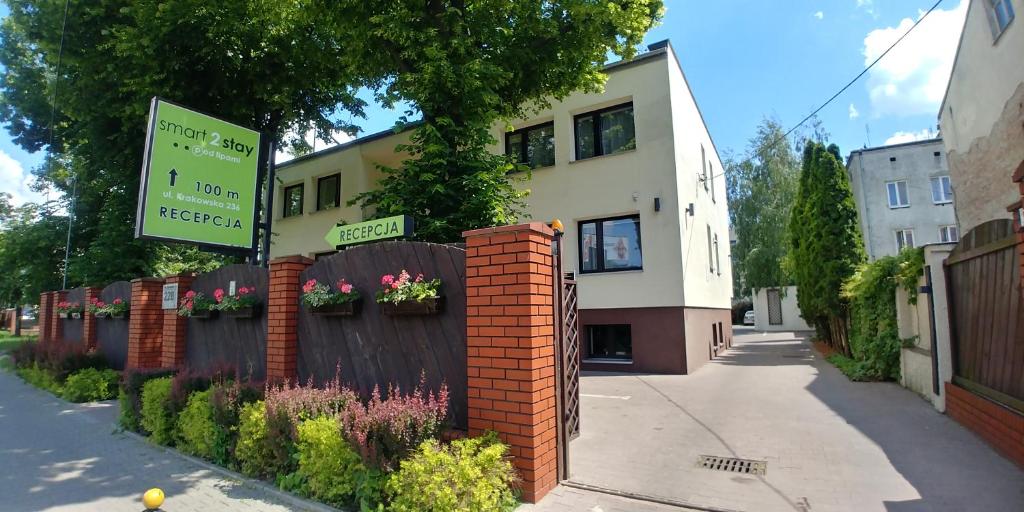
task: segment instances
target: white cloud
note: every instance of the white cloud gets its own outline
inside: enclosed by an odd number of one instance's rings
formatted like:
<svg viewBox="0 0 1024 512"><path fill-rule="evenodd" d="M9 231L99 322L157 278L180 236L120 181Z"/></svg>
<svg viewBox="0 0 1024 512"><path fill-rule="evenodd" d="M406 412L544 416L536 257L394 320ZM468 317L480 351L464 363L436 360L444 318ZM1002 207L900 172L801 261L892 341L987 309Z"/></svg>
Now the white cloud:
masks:
<svg viewBox="0 0 1024 512"><path fill-rule="evenodd" d="M814 13L813 16L819 20L823 19L824 18L824 14L823 11L818 11Z"/></svg>
<svg viewBox="0 0 1024 512"><path fill-rule="evenodd" d="M853 120L858 118L860 114L853 103L852 102L849 106L849 119Z"/></svg>
<svg viewBox="0 0 1024 512"><path fill-rule="evenodd" d="M936 115L947 85L969 0L962 0L958 6L949 10L936 9L911 33L869 71L867 85L873 116L893 115L897 116ZM866 34L863 51L866 66L872 62L913 25L914 20L904 17L897 26L876 29ZM864 0L865 5L870 5L870 0ZM919 11L918 18L925 13Z"/></svg>
<svg viewBox="0 0 1024 512"><path fill-rule="evenodd" d="M304 136L305 141L312 146L317 151L321 151L330 147L348 142L354 139L354 137L342 131L333 131L332 136L335 142L325 143L321 140L315 140L314 133L311 129ZM294 158L291 154L283 150L278 150L276 154L275 161L279 164L290 160ZM293 131L286 135L285 140L287 140L295 135Z"/></svg>
<svg viewBox="0 0 1024 512"><path fill-rule="evenodd" d="M9 193L12 197L13 206L19 206L27 202L43 202L46 198L30 189L31 185L35 182L35 176L25 171L23 165L5 152L0 149L0 191Z"/></svg>
<svg viewBox="0 0 1024 512"><path fill-rule="evenodd" d="M873 0L856 0L856 4L857 8L863 9L869 14L873 16L876 15L873 4Z"/></svg>
<svg viewBox="0 0 1024 512"><path fill-rule="evenodd" d="M910 132L898 131L888 138L885 141L883 145L888 145L897 144L922 140L932 139L937 137L938 133L927 128L926 128L916 132Z"/></svg>

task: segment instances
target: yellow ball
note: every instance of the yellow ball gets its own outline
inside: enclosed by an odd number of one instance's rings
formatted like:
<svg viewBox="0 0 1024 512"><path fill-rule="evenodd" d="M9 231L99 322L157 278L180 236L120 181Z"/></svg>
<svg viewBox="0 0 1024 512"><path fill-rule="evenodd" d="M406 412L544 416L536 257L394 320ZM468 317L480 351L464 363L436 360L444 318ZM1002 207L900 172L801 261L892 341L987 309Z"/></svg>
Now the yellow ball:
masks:
<svg viewBox="0 0 1024 512"><path fill-rule="evenodd" d="M153 488L146 491L143 497L143 503L146 508L150 510L158 509L164 501L165 496L162 490L158 488Z"/></svg>

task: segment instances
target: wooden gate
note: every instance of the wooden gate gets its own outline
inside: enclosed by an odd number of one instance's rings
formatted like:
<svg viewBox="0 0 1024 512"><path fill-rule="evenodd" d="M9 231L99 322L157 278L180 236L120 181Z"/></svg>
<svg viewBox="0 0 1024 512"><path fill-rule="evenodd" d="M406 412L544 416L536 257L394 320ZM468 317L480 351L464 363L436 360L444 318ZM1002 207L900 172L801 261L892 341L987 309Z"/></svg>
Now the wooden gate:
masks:
<svg viewBox="0 0 1024 512"><path fill-rule="evenodd" d="M567 277L562 268L561 248L562 238L560 234L555 237L552 248L554 262L553 267L553 286L554 296L552 302L554 306L556 382L558 427L558 477L560 481L569 479L569 442L580 435L580 410L579 387L580 362L577 293L576 280Z"/></svg>
<svg viewBox="0 0 1024 512"><path fill-rule="evenodd" d="M1020 411L1024 411L1024 309L1018 275L1019 264L1012 224L1009 220L993 220L976 227L964 236L945 262L952 340L954 382L962 387Z"/></svg>

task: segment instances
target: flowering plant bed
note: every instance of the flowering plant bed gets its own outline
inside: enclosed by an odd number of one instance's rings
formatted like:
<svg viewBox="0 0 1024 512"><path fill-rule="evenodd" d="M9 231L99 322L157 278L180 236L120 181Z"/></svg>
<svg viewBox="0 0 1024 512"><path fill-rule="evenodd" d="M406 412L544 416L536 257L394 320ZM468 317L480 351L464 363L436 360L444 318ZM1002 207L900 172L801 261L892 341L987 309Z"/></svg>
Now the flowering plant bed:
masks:
<svg viewBox="0 0 1024 512"><path fill-rule="evenodd" d="M259 316L262 304L254 293L255 289L247 287L239 287L235 294L225 294L224 290L219 288L214 291L214 298L216 302L212 309L222 311L228 316L239 318L254 318Z"/></svg>
<svg viewBox="0 0 1024 512"><path fill-rule="evenodd" d="M217 303L212 299L199 292L189 290L185 295L180 304L178 311L178 316L206 319L215 318L218 310L213 308Z"/></svg>
<svg viewBox="0 0 1024 512"><path fill-rule="evenodd" d="M336 283L336 292L332 290L327 284L318 282L315 278L308 280L303 286L303 293L301 300L314 314L328 316L353 316L359 313L361 307L360 292L343 278Z"/></svg>
<svg viewBox="0 0 1024 512"><path fill-rule="evenodd" d="M441 280L437 278L427 281L421 273L414 280L407 271L403 269L397 279L391 273L381 277L381 288L376 295L377 302L382 305L383 313L390 315L423 315L440 313L443 308L444 301L440 294Z"/></svg>
<svg viewBox="0 0 1024 512"><path fill-rule="evenodd" d="M83 310L79 302L71 302L63 301L56 304L55 308L60 318L66 319L69 318L80 318Z"/></svg>

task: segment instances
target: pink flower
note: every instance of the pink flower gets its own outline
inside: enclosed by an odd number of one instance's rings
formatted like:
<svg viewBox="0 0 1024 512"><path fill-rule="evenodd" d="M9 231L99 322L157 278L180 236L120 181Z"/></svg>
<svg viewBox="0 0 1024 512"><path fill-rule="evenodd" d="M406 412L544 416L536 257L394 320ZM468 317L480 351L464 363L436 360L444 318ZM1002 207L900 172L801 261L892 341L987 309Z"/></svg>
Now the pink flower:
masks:
<svg viewBox="0 0 1024 512"><path fill-rule="evenodd" d="M351 284L343 282L340 287L341 292L345 294L348 294L352 292L353 288Z"/></svg>
<svg viewBox="0 0 1024 512"><path fill-rule="evenodd" d="M409 281L411 277L409 273L404 269L403 269L400 274L399 279L398 278L399 283L403 284Z"/></svg>
<svg viewBox="0 0 1024 512"><path fill-rule="evenodd" d="M246 287L242 287L238 289L238 294L241 295L245 295L249 293L250 293L250 289Z"/></svg>
<svg viewBox="0 0 1024 512"><path fill-rule="evenodd" d="M424 278L423 274L422 273L418 274L414 281L417 283L423 282Z"/></svg>
<svg viewBox="0 0 1024 512"><path fill-rule="evenodd" d="M381 284L384 286L388 286L394 283L395 279L393 275L389 274L387 274L381 277Z"/></svg>
<svg viewBox="0 0 1024 512"><path fill-rule="evenodd" d="M314 289L316 287L317 283L316 279L309 279L303 286L303 292L306 293L311 293Z"/></svg>
<svg viewBox="0 0 1024 512"><path fill-rule="evenodd" d="M194 298L196 294L194 291L190 290L185 294L185 297L189 299Z"/></svg>
<svg viewBox="0 0 1024 512"><path fill-rule="evenodd" d="M399 282L395 282L391 283L391 289L395 290L399 289L401 285L400 284Z"/></svg>
<svg viewBox="0 0 1024 512"><path fill-rule="evenodd" d="M120 298L116 298L113 300L113 304L118 305L122 304L123 302L124 301Z"/></svg>
<svg viewBox="0 0 1024 512"><path fill-rule="evenodd" d="M100 308L101 308L105 307L105 303L104 303L101 301L98 300L94 302L95 307Z"/></svg>
<svg viewBox="0 0 1024 512"><path fill-rule="evenodd" d="M217 303L221 303L223 299L225 294L223 290L219 288L215 290L213 294L215 299Z"/></svg>

